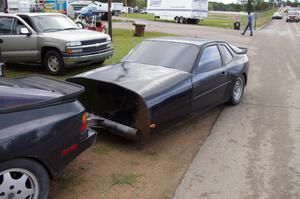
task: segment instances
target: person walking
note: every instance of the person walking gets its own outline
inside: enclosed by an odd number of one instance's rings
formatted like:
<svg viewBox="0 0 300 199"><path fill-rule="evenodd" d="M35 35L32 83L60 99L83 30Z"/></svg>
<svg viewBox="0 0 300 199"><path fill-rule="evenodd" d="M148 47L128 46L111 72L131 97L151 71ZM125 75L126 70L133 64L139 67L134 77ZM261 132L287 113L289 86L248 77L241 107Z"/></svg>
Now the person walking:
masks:
<svg viewBox="0 0 300 199"><path fill-rule="evenodd" d="M250 36L253 36L252 23L252 16L250 12L248 12L248 22L246 27L245 28L243 33L240 34L244 35L245 34L248 28L249 28L251 33Z"/></svg>

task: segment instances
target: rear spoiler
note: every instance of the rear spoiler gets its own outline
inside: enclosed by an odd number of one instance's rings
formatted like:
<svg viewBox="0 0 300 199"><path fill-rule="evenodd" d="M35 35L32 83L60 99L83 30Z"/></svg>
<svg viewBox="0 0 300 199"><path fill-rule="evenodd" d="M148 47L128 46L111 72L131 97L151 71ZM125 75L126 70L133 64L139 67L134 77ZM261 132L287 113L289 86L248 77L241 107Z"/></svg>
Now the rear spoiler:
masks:
<svg viewBox="0 0 300 199"><path fill-rule="evenodd" d="M241 50L237 52L235 53L237 54L247 54L248 50L248 49L243 47L239 47L237 48Z"/></svg>
<svg viewBox="0 0 300 199"><path fill-rule="evenodd" d="M233 51L237 54L239 55L246 54L247 54L248 50L247 48L242 47L238 47L228 44Z"/></svg>
<svg viewBox="0 0 300 199"><path fill-rule="evenodd" d="M31 75L29 76L9 79L5 78L0 78L0 84L10 86L14 85L16 86L20 86L20 88L33 88L45 90L55 92L62 94L62 96L48 100L38 102L34 103L25 104L21 106L16 106L16 107L0 109L0 114L14 112L22 111L30 109L35 109L47 106L49 106L75 101L80 94L84 92L84 87L73 83L60 80L40 75Z"/></svg>

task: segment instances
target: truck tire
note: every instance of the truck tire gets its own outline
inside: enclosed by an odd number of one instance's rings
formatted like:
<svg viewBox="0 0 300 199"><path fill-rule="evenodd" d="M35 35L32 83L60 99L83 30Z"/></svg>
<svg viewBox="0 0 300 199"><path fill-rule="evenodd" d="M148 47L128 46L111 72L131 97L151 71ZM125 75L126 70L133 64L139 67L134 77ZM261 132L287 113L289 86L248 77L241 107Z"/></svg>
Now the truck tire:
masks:
<svg viewBox="0 0 300 199"><path fill-rule="evenodd" d="M182 24L183 24L185 20L184 19L182 16L179 18L179 23Z"/></svg>
<svg viewBox="0 0 300 199"><path fill-rule="evenodd" d="M16 160L11 160L0 164L0 179L3 179L0 182L0 197L7 198L15 197L20 198L46 199L47 199L49 187L49 176L45 168L41 165L34 161L26 159L14 159ZM7 188L1 189L1 186L6 186L9 182L9 189Z"/></svg>
<svg viewBox="0 0 300 199"><path fill-rule="evenodd" d="M192 25L193 24L198 24L199 23L199 19L190 19Z"/></svg>
<svg viewBox="0 0 300 199"><path fill-rule="evenodd" d="M178 23L180 23L180 17L175 17L175 21Z"/></svg>
<svg viewBox="0 0 300 199"><path fill-rule="evenodd" d="M65 69L64 62L62 56L60 52L56 50L48 50L44 56L43 60L44 66L49 74L52 75L61 75L64 73Z"/></svg>

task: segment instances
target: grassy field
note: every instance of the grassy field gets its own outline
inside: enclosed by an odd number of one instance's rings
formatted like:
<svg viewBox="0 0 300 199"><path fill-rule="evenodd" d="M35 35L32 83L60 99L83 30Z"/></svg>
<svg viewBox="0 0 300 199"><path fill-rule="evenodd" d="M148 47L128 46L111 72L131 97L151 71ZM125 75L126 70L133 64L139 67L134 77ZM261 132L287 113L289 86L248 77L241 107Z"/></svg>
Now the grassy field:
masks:
<svg viewBox="0 0 300 199"><path fill-rule="evenodd" d="M199 25L206 26L224 28L233 28L234 18L238 15L233 14L219 13L213 13L209 12L208 17L208 18L200 22L199 21ZM257 27L261 27L270 21L272 18L273 13L277 11L279 9L275 8L258 14ZM132 18L148 20L154 21L154 15L152 14L124 14L121 16L128 18ZM243 27L246 25L247 21L247 16L243 15L240 16L241 26ZM158 20L161 21L167 21L165 20Z"/></svg>
<svg viewBox="0 0 300 199"><path fill-rule="evenodd" d="M167 36L167 34L165 34L154 32L146 32L144 38L140 38L136 37L133 36L133 32L129 30L113 30L113 40L114 56L106 61L104 65L115 63L119 61L133 48L139 43L146 38L163 36ZM32 74L34 73L38 74L42 74L45 75L45 70L40 66L15 65L13 66L7 66L5 69L5 73L7 77L15 77ZM72 68L67 70L65 75L58 78L63 79L98 67L100 66L94 66L84 67Z"/></svg>

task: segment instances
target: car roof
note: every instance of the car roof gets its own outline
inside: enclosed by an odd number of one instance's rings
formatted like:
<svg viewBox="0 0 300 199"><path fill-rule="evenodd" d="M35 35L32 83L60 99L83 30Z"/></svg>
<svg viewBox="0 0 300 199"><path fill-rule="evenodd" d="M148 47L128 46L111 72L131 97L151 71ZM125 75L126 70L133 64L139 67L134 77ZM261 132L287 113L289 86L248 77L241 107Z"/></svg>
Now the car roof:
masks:
<svg viewBox="0 0 300 199"><path fill-rule="evenodd" d="M12 13L14 14L7 13L3 13L5 14L0 13L1 16L13 16L26 15L31 17L32 16L42 16L57 15L62 15L64 14L58 13Z"/></svg>
<svg viewBox="0 0 300 199"><path fill-rule="evenodd" d="M204 38L200 38L184 37L157 37L159 38L155 38L147 39L147 41L154 41L169 42L182 43L196 45L202 47L204 45L211 43L219 42L222 43L227 43L225 42L213 39Z"/></svg>

